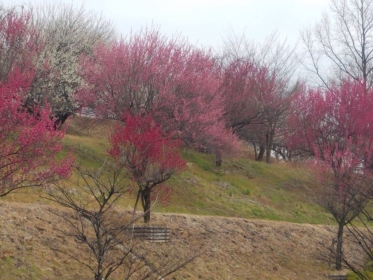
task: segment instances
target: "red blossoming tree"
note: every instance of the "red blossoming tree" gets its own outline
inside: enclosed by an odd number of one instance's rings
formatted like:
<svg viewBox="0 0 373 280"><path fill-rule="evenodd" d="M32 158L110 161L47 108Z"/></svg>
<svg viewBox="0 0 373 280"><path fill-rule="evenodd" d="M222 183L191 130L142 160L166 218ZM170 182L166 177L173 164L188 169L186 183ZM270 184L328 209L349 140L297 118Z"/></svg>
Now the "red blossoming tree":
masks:
<svg viewBox="0 0 373 280"><path fill-rule="evenodd" d="M277 70L264 66L259 65L251 59L240 58L231 61L223 66L223 72L220 90L225 99L225 117L229 125L232 129L240 138L253 144L255 152L255 159L260 161L265 157L267 163L270 163L272 147L274 143L283 140L279 132L284 123L293 94L294 90L289 87L285 80Z"/></svg>
<svg viewBox="0 0 373 280"><path fill-rule="evenodd" d="M287 146L293 150L300 150L307 153L315 158L314 168L316 169L322 187L316 194L316 201L331 213L338 224L338 229L336 241L336 269L342 269L343 245L343 233L345 226L352 222L364 209L368 201L372 198L373 190L371 186L372 174L373 144L373 112L371 108L373 101L373 92L366 89L365 84L358 81L347 81L337 85L330 86L328 90L303 90L294 102L293 113L289 119Z"/></svg>
<svg viewBox="0 0 373 280"><path fill-rule="evenodd" d="M29 83L31 77L27 74L21 73L16 69L9 74L6 82L0 82L0 192L0 196L4 196L16 189L33 186L41 186L46 183L56 179L61 176L66 177L69 175L72 158L67 158L57 163L55 156L62 150L61 140L64 135L64 131L58 131L53 128L54 120L50 118L50 111L48 107L44 108L34 108L31 114L27 108L21 107L24 103L23 92L27 90Z"/></svg>
<svg viewBox="0 0 373 280"><path fill-rule="evenodd" d="M128 110L133 114L150 111L154 101L159 92L161 84L164 83L167 76L171 77L172 73L169 68L170 63L173 50L176 50L176 42L160 35L159 31L146 29L138 33L132 34L129 38L98 44L94 47L92 55L86 55L81 57L81 75L86 82L86 87L81 88L79 92L79 102L85 107L92 108L97 117L121 120L124 112Z"/></svg>
<svg viewBox="0 0 373 280"><path fill-rule="evenodd" d="M82 58L82 75L88 85L80 90L80 101L84 106L92 108L98 117L120 119L123 113L128 110L133 114L151 113L165 134L175 139L179 139L186 145L211 151L226 152L232 152L239 146L239 142L231 130L227 129L226 122L223 117L224 111L224 98L219 94L220 76L219 68L210 52L198 49L183 41L174 39L168 39L160 35L158 31L146 29L138 34L133 35L127 39L96 46L93 56L86 56Z"/></svg>
<svg viewBox="0 0 373 280"><path fill-rule="evenodd" d="M160 128L154 121L151 115L138 116L134 116L127 112L124 116L124 126L117 127L115 133L111 134L110 141L112 147L109 153L112 156L123 166L127 169L138 186L138 192L134 211L136 211L138 201L141 200L142 205L144 212L144 222L150 222L151 194L154 188L158 186L167 180L174 174L182 171L185 167L185 162L180 157L179 151L180 147L180 142L163 136Z"/></svg>
<svg viewBox="0 0 373 280"><path fill-rule="evenodd" d="M173 56L173 63L171 66L172 77L162 86L153 108L153 113L156 119L162 126L163 130L177 138L182 140L185 145L216 153L217 157L217 165L221 164L221 154L231 154L236 152L240 145L237 137L228 126L224 117L225 111L225 97L219 92L221 71L218 64L212 56L210 52L191 48L184 48L180 54Z"/></svg>
<svg viewBox="0 0 373 280"><path fill-rule="evenodd" d="M17 189L33 186L41 186L61 176L65 177L69 175L71 164L73 160L69 157L61 161L57 162L55 157L62 148L60 140L64 135L64 131L57 131L53 128L54 120L50 118L50 111L48 107L38 108L34 106L25 108L26 94L34 77L34 54L38 51L33 41L38 35L28 26L30 15L21 11L9 10L0 16L0 37L2 41L0 48L1 73L0 78L0 196L4 196Z"/></svg>

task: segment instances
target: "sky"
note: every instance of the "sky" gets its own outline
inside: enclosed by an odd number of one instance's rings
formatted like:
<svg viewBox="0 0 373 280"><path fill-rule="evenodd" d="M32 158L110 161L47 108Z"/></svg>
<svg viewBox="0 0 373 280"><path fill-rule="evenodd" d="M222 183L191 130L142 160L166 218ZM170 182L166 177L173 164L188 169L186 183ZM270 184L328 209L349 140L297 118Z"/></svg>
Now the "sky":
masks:
<svg viewBox="0 0 373 280"><path fill-rule="evenodd" d="M56 3L62 2L79 6L83 4L87 10L91 10L101 14L113 23L117 31L124 36L132 31L136 32L142 28L153 24L160 28L162 33L171 36L177 34L188 39L192 43L198 46L217 48L233 29L235 34L240 35L244 33L247 38L256 42L261 42L277 30L282 38L286 39L293 44L298 40L300 30L314 25L321 17L323 12L327 11L330 0L104 0L51 0L47 1L35 0L0 0L4 5L16 5L41 2Z"/></svg>

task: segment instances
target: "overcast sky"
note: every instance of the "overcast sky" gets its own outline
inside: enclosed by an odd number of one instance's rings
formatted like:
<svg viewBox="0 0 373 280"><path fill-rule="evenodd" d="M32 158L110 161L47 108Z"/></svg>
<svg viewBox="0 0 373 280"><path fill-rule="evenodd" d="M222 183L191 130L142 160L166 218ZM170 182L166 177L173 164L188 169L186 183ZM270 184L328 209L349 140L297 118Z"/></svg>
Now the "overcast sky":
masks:
<svg viewBox="0 0 373 280"><path fill-rule="evenodd" d="M191 43L207 47L217 47L230 29L233 29L236 34L241 35L244 31L247 38L259 42L270 35L273 31L277 30L283 38L287 38L292 42L296 42L300 30L306 27L313 26L320 18L323 12L327 10L330 0L84 0L61 0L51 0L47 1L33 0L0 0L5 5L46 2L60 2L78 5L84 4L87 10L95 10L113 22L118 32L127 35L131 30L135 31L147 25L156 24L164 34L179 34L188 38Z"/></svg>

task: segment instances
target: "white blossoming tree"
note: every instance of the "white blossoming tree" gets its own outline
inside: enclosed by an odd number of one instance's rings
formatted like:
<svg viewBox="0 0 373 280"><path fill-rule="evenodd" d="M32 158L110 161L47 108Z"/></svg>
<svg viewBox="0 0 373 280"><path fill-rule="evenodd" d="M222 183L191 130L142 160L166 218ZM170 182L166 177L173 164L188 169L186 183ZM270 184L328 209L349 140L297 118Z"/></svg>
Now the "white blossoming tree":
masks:
<svg viewBox="0 0 373 280"><path fill-rule="evenodd" d="M33 15L33 23L40 32L40 44L44 44L44 52L39 55L38 60L39 68L37 72L36 77L28 94L28 105L33 104L41 104L46 101L50 104L53 114L56 119L56 125L60 125L72 114L80 107L74 97L77 90L83 82L79 75L79 60L81 54L89 54L93 46L98 42L104 42L109 40L114 37L114 30L112 24L101 16L85 10L84 6L77 7L72 4L65 4L61 3L56 5L46 4L30 7Z"/></svg>

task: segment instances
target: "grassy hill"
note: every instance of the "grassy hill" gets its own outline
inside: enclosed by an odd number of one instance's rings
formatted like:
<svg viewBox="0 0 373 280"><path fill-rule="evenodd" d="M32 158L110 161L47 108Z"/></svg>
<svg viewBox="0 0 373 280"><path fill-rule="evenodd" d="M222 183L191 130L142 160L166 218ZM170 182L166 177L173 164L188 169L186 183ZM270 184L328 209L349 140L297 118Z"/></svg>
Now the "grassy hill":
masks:
<svg viewBox="0 0 373 280"><path fill-rule="evenodd" d="M200 257L168 279L325 279L325 274L331 273L328 251L335 230L331 216L311 201L316 187L311 172L302 164L293 164L278 162L270 165L253 161L249 150L245 150L237 157L224 160L222 168L214 167L214 158L210 155L183 150L183 158L188 162L186 171L172 178L167 184L174 190L168 207L155 206L152 216L152 223L166 225L172 229L171 245L187 256L201 249L203 253ZM80 247L56 230L57 219L50 210L67 211L41 198L43 191L30 189L7 196L0 201L0 218L2 238L0 240L0 275L6 275L6 279L89 279L89 272L65 255L59 253L54 249L59 248L77 256L82 253ZM67 148L73 148L79 162L87 166L95 166L85 154L89 153L99 157L105 157L108 146L107 138L114 125L108 121L100 123L87 119L74 118L70 124L64 142ZM134 205L135 195L128 195L118 205L118 211L128 212ZM362 255L360 251L351 250L356 260L360 260ZM163 245L151 244L153 250ZM118 278L122 277L119 271Z"/></svg>
<svg viewBox="0 0 373 280"><path fill-rule="evenodd" d="M169 207L156 207L154 211L165 212L248 218L255 218L304 223L319 223L328 224L333 222L332 218L319 207L312 202L314 178L306 166L280 162L274 164L252 161L253 157L248 149L244 149L238 157L224 159L223 166L218 168L214 166L214 159L212 155L199 153L189 150L184 150L182 156L187 162L187 169L181 174L173 176L167 184L173 191ZM93 164L86 160L85 151L98 157L108 157L106 152L108 148L107 138L114 124L110 122L96 122L92 120L75 118L70 124L68 132L64 140L67 146L80 147L77 151L78 159L87 165ZM122 205L132 208L134 202L134 197L130 197Z"/></svg>

